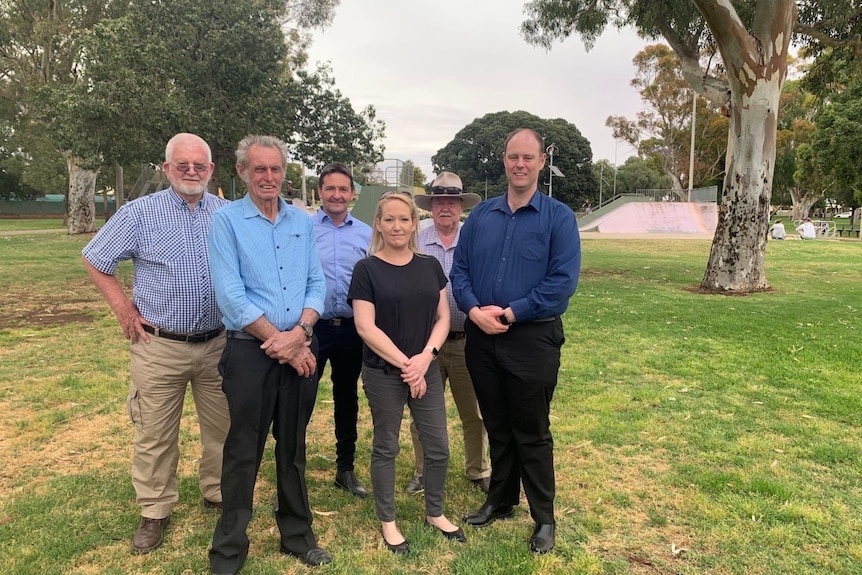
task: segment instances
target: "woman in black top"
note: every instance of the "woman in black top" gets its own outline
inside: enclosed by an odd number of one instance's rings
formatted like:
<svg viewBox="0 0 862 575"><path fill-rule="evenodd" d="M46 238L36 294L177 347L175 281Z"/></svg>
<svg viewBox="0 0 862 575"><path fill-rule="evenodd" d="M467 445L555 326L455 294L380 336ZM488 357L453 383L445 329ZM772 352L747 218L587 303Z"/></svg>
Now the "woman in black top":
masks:
<svg viewBox="0 0 862 575"><path fill-rule="evenodd" d="M357 330L365 344L363 354L363 386L371 408L374 430L370 469L377 515L381 521L383 538L388 549L399 554L408 553L409 545L395 523L395 459L399 452L399 435L405 403L409 407L417 425L425 453L425 520L448 538L464 542L464 532L443 515L443 494L449 457L443 385L435 359L438 349L445 341L449 328L449 312L446 294L446 279L438 260L417 253L418 213L411 197L400 194L385 194L379 202L374 223L369 257L359 261L354 268L348 299L353 307Z"/></svg>

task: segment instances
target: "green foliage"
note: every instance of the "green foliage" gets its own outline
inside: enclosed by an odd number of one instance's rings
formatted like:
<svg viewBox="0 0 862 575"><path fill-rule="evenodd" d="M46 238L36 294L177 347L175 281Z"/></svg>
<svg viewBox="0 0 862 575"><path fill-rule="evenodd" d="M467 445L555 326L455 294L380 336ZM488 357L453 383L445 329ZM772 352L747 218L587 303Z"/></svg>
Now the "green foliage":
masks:
<svg viewBox="0 0 862 575"><path fill-rule="evenodd" d="M835 97L834 101L823 107L815 117L815 129L811 140L816 149L826 152L817 155L817 161L820 168L835 179L835 195L847 205L857 207L862 203L862 172L859 168L859 159L862 155L862 80L856 79L855 83L845 92Z"/></svg>
<svg viewBox="0 0 862 575"><path fill-rule="evenodd" d="M546 146L555 143L557 150L554 156L554 165L564 174L565 178L555 178L553 184L553 196L573 208L579 208L584 198L598 197L598 182L591 169L592 153L589 143L574 125L563 119L543 119L524 111L490 113L475 120L460 130L450 142L436 153L432 158L434 172L450 171L460 175L466 191L476 193L484 197L487 184L488 197L498 196L505 192L507 184L502 158L503 144L508 133L518 128L531 128L544 137ZM539 182L541 187L546 181L547 168Z"/></svg>

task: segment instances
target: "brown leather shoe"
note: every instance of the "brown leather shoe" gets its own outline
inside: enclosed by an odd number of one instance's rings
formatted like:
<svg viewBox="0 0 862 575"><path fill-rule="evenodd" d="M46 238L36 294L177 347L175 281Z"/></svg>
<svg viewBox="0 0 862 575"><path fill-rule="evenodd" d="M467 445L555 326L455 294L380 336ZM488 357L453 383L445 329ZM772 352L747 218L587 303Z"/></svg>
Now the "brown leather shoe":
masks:
<svg viewBox="0 0 862 575"><path fill-rule="evenodd" d="M223 505L221 501L214 501L206 499L203 499L203 504L204 508L211 509L221 512L223 509Z"/></svg>
<svg viewBox="0 0 862 575"><path fill-rule="evenodd" d="M140 524L132 539L132 548L135 553L144 554L149 552L157 548L162 544L164 531L168 527L170 520L170 516L160 519L153 519L142 517Z"/></svg>
<svg viewBox="0 0 862 575"><path fill-rule="evenodd" d="M490 477L484 477L477 479L472 479L470 480L473 486L479 488L483 493L488 494L490 486Z"/></svg>

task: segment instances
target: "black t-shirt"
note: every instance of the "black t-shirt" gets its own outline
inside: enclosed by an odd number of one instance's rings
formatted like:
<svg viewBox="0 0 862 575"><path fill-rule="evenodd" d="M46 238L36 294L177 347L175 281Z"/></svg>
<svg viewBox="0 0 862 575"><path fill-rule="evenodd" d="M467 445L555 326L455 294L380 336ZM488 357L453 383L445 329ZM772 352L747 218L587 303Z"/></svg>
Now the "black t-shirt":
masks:
<svg viewBox="0 0 862 575"><path fill-rule="evenodd" d="M447 279L438 260L433 257L415 254L410 262L402 266L393 265L373 256L358 261L354 268L348 295L348 304L357 299L370 302L375 305L375 325L381 329L406 356L411 357L421 352L426 345L436 319L441 290L446 286ZM383 368L387 363L364 344L363 363L372 367Z"/></svg>

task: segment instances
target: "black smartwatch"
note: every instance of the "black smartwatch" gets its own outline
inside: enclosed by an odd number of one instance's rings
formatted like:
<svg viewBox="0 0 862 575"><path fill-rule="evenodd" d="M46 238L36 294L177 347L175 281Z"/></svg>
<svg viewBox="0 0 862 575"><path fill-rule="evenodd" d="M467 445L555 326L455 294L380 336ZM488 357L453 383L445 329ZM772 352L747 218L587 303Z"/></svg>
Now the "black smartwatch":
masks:
<svg viewBox="0 0 862 575"><path fill-rule="evenodd" d="M503 314L500 316L500 322L504 325L510 325L510 323L505 314Z"/></svg>
<svg viewBox="0 0 862 575"><path fill-rule="evenodd" d="M424 349L428 349L431 351L432 355L434 358L438 357L439 351L436 347L430 346L428 346Z"/></svg>

